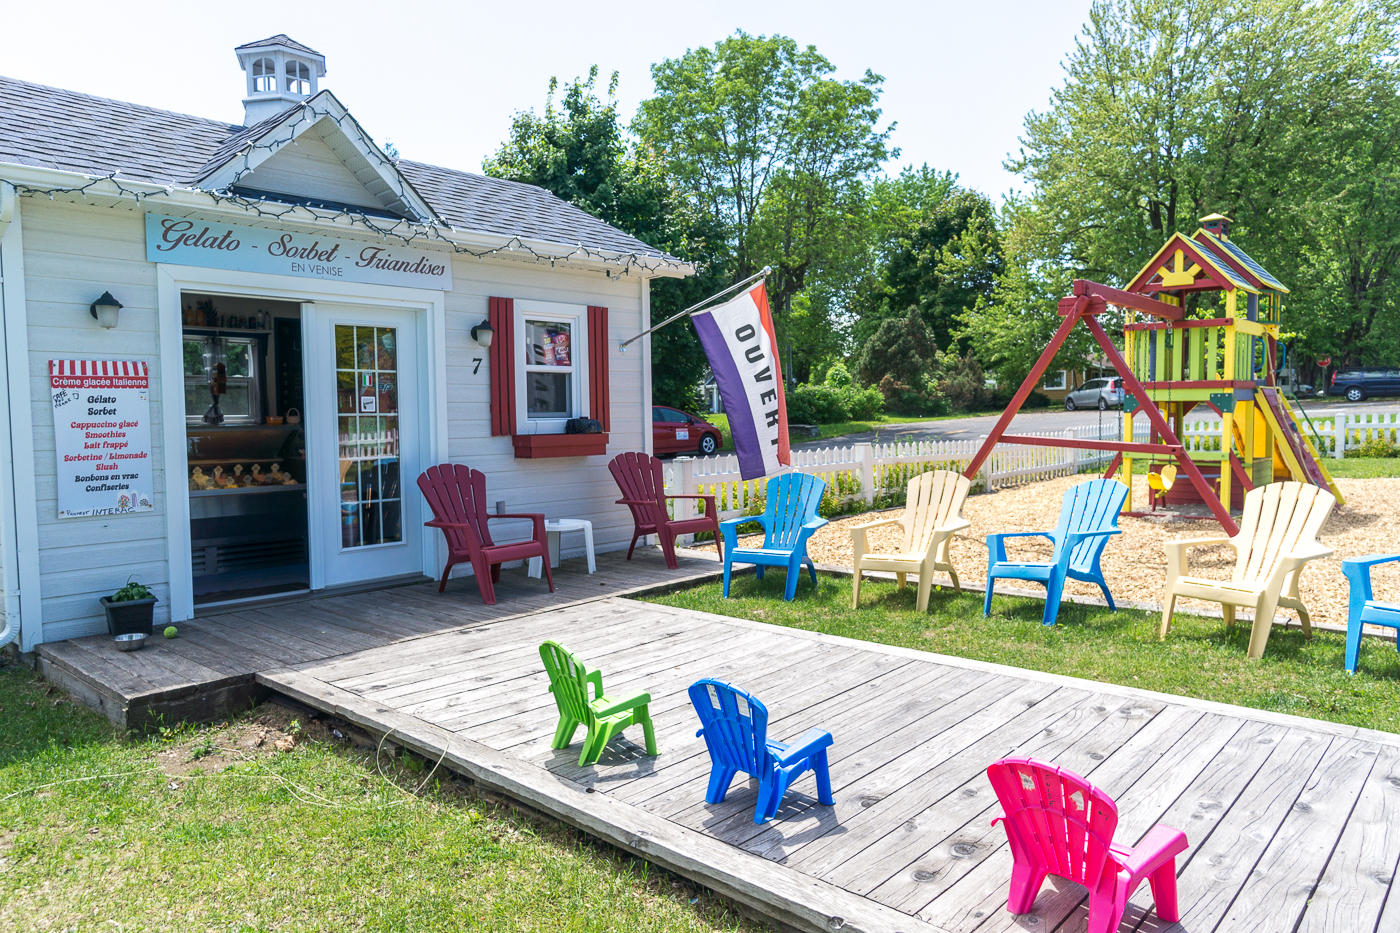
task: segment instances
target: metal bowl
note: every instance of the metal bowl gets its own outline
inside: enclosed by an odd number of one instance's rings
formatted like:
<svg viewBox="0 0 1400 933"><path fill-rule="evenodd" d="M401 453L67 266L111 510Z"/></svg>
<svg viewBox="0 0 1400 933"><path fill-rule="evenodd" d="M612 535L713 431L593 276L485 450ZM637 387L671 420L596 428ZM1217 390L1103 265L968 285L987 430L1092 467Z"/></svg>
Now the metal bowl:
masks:
<svg viewBox="0 0 1400 933"><path fill-rule="evenodd" d="M118 650L127 652L137 650L143 647L144 643L148 636L143 633L133 633L120 635L114 637L114 643Z"/></svg>

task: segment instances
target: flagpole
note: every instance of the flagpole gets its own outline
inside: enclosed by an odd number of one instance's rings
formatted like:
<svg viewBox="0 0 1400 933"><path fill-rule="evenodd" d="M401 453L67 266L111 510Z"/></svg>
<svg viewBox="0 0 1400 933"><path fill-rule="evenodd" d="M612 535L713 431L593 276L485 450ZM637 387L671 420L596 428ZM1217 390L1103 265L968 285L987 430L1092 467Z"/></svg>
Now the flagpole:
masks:
<svg viewBox="0 0 1400 933"><path fill-rule="evenodd" d="M628 345L653 332L681 318L691 314L717 299L741 288L758 279L766 277L771 271L771 266L765 266L762 270L746 279L730 286L716 293L625 341L621 342L619 349L624 351Z"/></svg>

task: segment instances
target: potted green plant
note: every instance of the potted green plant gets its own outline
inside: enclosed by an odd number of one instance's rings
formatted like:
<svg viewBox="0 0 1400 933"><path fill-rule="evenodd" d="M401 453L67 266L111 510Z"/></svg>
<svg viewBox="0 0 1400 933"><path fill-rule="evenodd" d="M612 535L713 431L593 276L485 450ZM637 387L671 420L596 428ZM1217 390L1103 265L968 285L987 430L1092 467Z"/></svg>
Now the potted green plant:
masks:
<svg viewBox="0 0 1400 933"><path fill-rule="evenodd" d="M138 633L150 636L153 632L154 605L157 599L146 585L130 580L110 597L102 597L100 601L105 611L109 634L113 636Z"/></svg>

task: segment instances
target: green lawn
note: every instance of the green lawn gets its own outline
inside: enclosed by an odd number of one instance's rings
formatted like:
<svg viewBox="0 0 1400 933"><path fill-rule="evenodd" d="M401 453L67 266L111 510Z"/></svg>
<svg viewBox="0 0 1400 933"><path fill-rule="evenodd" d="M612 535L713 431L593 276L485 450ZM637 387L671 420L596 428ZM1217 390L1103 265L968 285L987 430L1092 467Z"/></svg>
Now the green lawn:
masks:
<svg viewBox="0 0 1400 933"><path fill-rule="evenodd" d="M0 809L0 930L444 931L706 931L759 929L711 894L595 843L565 826L512 811L412 757L373 762L374 754L338 742L322 723L290 723L286 709L269 704L231 724L141 740L116 735L103 718L75 706L24 668L0 668Z"/></svg>
<svg viewBox="0 0 1400 933"><path fill-rule="evenodd" d="M991 618L982 618L980 593L933 592L928 614L915 613L913 585L900 592L893 583L867 581L862 588L861 609L852 611L850 578L819 574L816 589L804 575L793 603L782 601L784 572L772 569L761 582L749 573L734 579L731 599L723 599L719 583L652 597L649 601L916 649L1395 732L1400 732L1400 661L1392 640L1366 639L1357 676L1343 670L1344 637L1320 632L1310 641L1295 629L1273 631L1263 661L1247 660L1248 624L1237 624L1231 632L1221 620L1177 614L1167 641L1157 641L1158 616L1140 612L1064 604L1056 627L1041 627L1042 601L1030 598L994 597Z"/></svg>
<svg viewBox="0 0 1400 933"><path fill-rule="evenodd" d="M1333 478L1389 478L1400 477L1400 458L1358 458L1330 459L1323 461L1324 465Z"/></svg>

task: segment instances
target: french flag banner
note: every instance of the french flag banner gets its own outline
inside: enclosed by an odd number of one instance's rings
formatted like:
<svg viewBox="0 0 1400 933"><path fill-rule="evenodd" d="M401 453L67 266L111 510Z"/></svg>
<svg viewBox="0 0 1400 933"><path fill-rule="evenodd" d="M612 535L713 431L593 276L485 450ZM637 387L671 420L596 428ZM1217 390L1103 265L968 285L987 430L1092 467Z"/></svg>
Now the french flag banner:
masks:
<svg viewBox="0 0 1400 933"><path fill-rule="evenodd" d="M787 414L775 331L763 282L724 303L691 315L713 372L728 420L744 481L777 473L790 464Z"/></svg>

